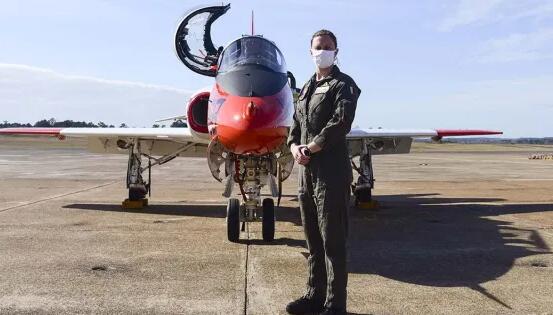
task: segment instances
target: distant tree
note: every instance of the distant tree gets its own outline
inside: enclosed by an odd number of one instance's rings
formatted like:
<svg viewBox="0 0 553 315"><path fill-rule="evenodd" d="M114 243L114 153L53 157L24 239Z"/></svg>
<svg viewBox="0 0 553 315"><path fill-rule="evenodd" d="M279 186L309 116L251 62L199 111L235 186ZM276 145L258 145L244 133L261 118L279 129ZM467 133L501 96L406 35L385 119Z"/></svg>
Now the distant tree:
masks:
<svg viewBox="0 0 553 315"><path fill-rule="evenodd" d="M120 128L128 128L128 127L125 123L121 123L119 127Z"/></svg>
<svg viewBox="0 0 553 315"><path fill-rule="evenodd" d="M109 128L115 128L115 126L113 125L109 125Z"/></svg>
<svg viewBox="0 0 553 315"><path fill-rule="evenodd" d="M169 126L172 127L182 127L186 128L187 126L187 124L183 121L179 119L175 121Z"/></svg>
<svg viewBox="0 0 553 315"><path fill-rule="evenodd" d="M108 127L106 123L105 125L105 123L101 121L97 123L98 127L102 128L106 128Z"/></svg>
<svg viewBox="0 0 553 315"><path fill-rule="evenodd" d="M38 121L32 126L37 127L52 127L52 126L49 120L44 119L39 121Z"/></svg>
<svg viewBox="0 0 553 315"><path fill-rule="evenodd" d="M27 124L19 123L10 123L9 121L5 120L4 119L3 123L0 123L0 128L5 128L22 127L32 127L32 125L28 123Z"/></svg>
<svg viewBox="0 0 553 315"><path fill-rule="evenodd" d="M152 125L152 128L160 128L160 125L159 124L156 124Z"/></svg>

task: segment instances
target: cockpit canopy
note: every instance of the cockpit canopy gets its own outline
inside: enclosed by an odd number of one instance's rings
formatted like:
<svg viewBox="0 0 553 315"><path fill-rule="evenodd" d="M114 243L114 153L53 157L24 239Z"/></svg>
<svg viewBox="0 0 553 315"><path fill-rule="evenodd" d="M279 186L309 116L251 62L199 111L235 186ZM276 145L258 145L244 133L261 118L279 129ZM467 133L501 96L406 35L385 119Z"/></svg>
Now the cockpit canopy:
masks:
<svg viewBox="0 0 553 315"><path fill-rule="evenodd" d="M256 65L265 67L275 72L283 73L287 72L283 55L277 47L270 41L260 36L245 36L229 44L224 50L220 59L218 70L220 72L226 72L231 71L240 65Z"/></svg>

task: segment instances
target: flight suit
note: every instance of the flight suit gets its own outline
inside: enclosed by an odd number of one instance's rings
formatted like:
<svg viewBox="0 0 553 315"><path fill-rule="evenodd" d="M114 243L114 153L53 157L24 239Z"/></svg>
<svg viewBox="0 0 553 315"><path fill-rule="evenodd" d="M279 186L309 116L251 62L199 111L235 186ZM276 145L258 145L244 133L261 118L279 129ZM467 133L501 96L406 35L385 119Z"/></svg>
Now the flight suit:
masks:
<svg viewBox="0 0 553 315"><path fill-rule="evenodd" d="M326 300L325 306L341 309L345 309L347 296L346 243L348 224L348 210L352 173L346 137L350 130L355 114L357 100L361 91L350 76L340 72L338 66L333 66L331 74L317 82L315 75L305 84L295 105L293 121L287 142L288 147L292 144L307 144L313 141L323 149L311 155L310 162L305 166L300 166L298 197L303 226L309 252L308 263L309 274L306 297L318 300Z"/></svg>

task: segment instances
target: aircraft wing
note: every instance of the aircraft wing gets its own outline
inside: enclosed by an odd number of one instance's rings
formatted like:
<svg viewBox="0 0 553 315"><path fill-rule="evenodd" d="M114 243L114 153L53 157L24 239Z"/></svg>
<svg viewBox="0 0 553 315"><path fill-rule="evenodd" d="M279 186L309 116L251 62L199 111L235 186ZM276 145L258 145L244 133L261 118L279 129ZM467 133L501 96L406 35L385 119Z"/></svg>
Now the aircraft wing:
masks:
<svg viewBox="0 0 553 315"><path fill-rule="evenodd" d="M350 153L354 156L358 155L362 152L363 146L363 142L368 143L371 149L371 153L376 155L385 154L394 154L409 153L413 139L418 138L428 138L437 141L444 137L459 136L497 135L503 133L499 131L484 130L464 129L385 129L381 128L375 129L362 129L356 128L351 130L347 136L348 144L350 148Z"/></svg>
<svg viewBox="0 0 553 315"><path fill-rule="evenodd" d="M1 128L0 135L52 136L62 140L69 138L86 138L88 141L88 150L95 153L117 153L128 154L128 150L124 147L126 139L138 139L144 153L151 155L163 155L183 149L179 156L205 156L207 147L209 140L194 136L188 128Z"/></svg>

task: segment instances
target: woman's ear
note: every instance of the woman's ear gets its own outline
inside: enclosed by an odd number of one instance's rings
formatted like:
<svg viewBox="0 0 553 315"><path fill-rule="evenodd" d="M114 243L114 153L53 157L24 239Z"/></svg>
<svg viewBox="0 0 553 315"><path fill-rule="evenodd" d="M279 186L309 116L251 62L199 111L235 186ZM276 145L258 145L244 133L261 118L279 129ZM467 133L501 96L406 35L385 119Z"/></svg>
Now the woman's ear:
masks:
<svg viewBox="0 0 553 315"><path fill-rule="evenodd" d="M338 47L337 49L336 47L335 54L335 56L336 58L339 51Z"/></svg>

